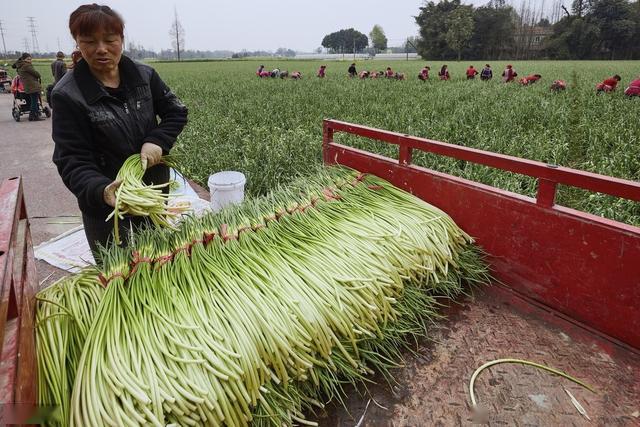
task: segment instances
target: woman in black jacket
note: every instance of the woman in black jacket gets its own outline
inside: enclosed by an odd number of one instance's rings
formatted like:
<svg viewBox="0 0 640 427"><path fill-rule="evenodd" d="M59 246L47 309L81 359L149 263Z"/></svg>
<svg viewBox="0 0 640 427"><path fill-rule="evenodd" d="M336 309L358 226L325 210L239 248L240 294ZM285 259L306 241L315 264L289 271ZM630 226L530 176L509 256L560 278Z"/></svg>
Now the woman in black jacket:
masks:
<svg viewBox="0 0 640 427"><path fill-rule="evenodd" d="M150 184L166 183L169 179L169 170L165 165L159 164L161 156L168 153L187 122L187 109L163 82L153 68L122 56L124 25L122 18L107 6L92 4L81 6L70 15L69 28L83 56L76 66L59 81L52 93L53 114L52 134L55 145L53 160L66 186L76 195L83 218L85 232L91 248L95 253L98 244L106 245L113 230L113 220L104 222L115 204L115 193L120 183L115 180L118 170L129 156L139 153L146 170L144 181ZM145 222L143 217L131 217L121 222L121 235L127 235L127 229Z"/></svg>

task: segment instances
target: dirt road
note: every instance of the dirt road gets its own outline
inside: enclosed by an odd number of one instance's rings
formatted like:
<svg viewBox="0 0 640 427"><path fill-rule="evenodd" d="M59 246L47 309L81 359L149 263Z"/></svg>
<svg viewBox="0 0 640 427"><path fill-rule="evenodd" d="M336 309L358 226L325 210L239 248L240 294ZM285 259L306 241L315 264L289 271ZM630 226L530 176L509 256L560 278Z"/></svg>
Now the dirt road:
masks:
<svg viewBox="0 0 640 427"><path fill-rule="evenodd" d="M27 211L30 221L34 246L81 224L80 214L75 197L64 185L51 159L54 145L51 136L51 119L37 122L28 122L28 115L23 115L20 122L16 122L11 115L13 95L2 93L0 97L0 180L22 174ZM38 260L38 275L41 280L53 273L51 279L60 276L64 272Z"/></svg>

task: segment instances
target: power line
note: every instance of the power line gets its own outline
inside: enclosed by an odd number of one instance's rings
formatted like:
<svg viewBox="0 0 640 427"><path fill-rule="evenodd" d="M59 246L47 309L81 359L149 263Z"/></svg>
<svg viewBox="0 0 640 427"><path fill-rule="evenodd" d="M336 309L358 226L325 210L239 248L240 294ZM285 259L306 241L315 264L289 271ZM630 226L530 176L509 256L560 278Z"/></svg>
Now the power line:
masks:
<svg viewBox="0 0 640 427"><path fill-rule="evenodd" d="M28 21L32 38L32 45L34 52L38 52L39 50L36 27L35 22L35 18L33 17L27 17L27 21Z"/></svg>
<svg viewBox="0 0 640 427"><path fill-rule="evenodd" d="M5 42L4 34L4 30L1 19L0 21L0 34L2 38L2 40L4 56L7 57L6 45Z"/></svg>
<svg viewBox="0 0 640 427"><path fill-rule="evenodd" d="M24 37L23 40L24 52L28 52L30 51L29 46L29 42L27 37Z"/></svg>

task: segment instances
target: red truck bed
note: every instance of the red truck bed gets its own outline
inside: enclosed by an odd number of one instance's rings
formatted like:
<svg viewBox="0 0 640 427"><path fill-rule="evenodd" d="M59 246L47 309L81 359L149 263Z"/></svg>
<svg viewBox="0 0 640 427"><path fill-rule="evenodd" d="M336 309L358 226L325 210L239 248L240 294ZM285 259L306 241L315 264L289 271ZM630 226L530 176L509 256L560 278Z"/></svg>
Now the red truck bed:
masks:
<svg viewBox="0 0 640 427"><path fill-rule="evenodd" d="M361 426L443 426L472 424L468 385L473 370L490 360L509 357L526 359L558 368L594 386L595 394L558 377L521 365L497 365L483 372L476 384L476 395L486 410L490 425L640 425L640 228L554 205L556 185L563 184L640 201L640 184L633 182L331 120L324 121L323 153L325 164L341 164L365 172L375 174L443 209L487 251L497 283L446 309L449 319L431 330L432 342L419 343L417 356L408 355L406 368L398 370L398 385L392 388L382 384L369 389L377 404L354 391L347 401L347 409L330 407L320 424L353 426L364 416ZM8 179L0 185L0 403L35 403L36 381L33 321L33 297L37 286L30 236L20 179ZM539 179L538 196L534 199L412 165L412 150L420 150L522 174ZM345 132L398 145L399 161L337 144L333 140L335 132ZM579 415L562 386L577 398L593 422Z"/></svg>
<svg viewBox="0 0 640 427"><path fill-rule="evenodd" d="M563 388L567 388L582 405L595 425L640 425L640 229L554 204L557 184L566 185L625 198L640 202L640 183L595 174L332 120L324 120L323 155L325 164L340 164L384 178L445 211L489 253L493 273L500 283L477 292L449 310L450 317L447 323L433 330L434 342L420 344L419 356L408 355L407 367L398 371L398 385L392 393L386 385L372 387L373 397L384 409L370 402L362 426L429 426L467 425L472 423L468 384L474 370L486 362L501 358L519 358L549 365L564 371L595 387L597 395L551 374L522 365L497 365L484 371L476 384L476 395L487 411L490 425L589 425L589 421L580 415ZM412 155L415 149L529 176L538 179L538 193L535 199L413 165ZM333 137L338 131L398 146L398 161L336 143ZM321 425L351 425L360 420L369 399L354 392L348 403L348 411L335 407Z"/></svg>

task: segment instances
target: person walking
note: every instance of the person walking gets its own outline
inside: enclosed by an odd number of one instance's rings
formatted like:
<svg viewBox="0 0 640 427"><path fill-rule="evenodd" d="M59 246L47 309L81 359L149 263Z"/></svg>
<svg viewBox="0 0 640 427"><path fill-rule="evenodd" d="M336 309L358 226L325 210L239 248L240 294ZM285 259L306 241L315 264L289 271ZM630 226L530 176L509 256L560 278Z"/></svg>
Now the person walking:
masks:
<svg viewBox="0 0 640 427"><path fill-rule="evenodd" d="M506 66L506 67L502 74L503 80L505 83L509 83L515 80L515 79L518 75L511 65L510 64Z"/></svg>
<svg viewBox="0 0 640 427"><path fill-rule="evenodd" d="M116 180L117 173L128 157L139 153L145 173L143 179L146 184L164 184L169 182L169 167L160 163L162 155L167 154L187 122L187 109L150 66L134 61L123 54L124 23L121 17L107 5L87 4L78 7L69 17L69 30L83 56L76 66L59 81L52 93L53 116L52 135L55 145L52 159L65 185L76 197L81 211L85 234L91 249L95 254L99 245L107 245L112 239L114 219L106 220L116 203L116 191L122 182ZM119 224L120 234L128 237L130 229L148 224L148 217L126 216Z"/></svg>
<svg viewBox="0 0 640 427"><path fill-rule="evenodd" d="M39 108L40 100L40 94L42 90L40 73L32 66L32 56L28 53L23 53L17 61L12 66L17 72L24 87L24 93L28 95L30 108L29 121L36 121L45 120L41 116Z"/></svg>
<svg viewBox="0 0 640 427"><path fill-rule="evenodd" d="M56 59L51 64L51 71L54 78L54 81L53 85L55 86L60 79L65 75L67 71L67 67L64 61L65 56L63 52L59 51L56 55Z"/></svg>
<svg viewBox="0 0 640 427"><path fill-rule="evenodd" d="M353 78L357 76L356 64L354 63L352 63L348 69L348 73L349 77Z"/></svg>
<svg viewBox="0 0 640 427"><path fill-rule="evenodd" d="M466 70L466 74L467 80L474 80L477 74L478 75L479 74L477 70L475 69L473 65L470 65L468 69Z"/></svg>
<svg viewBox="0 0 640 427"><path fill-rule="evenodd" d="M485 66L481 72L480 75L480 79L483 81L487 81L492 79L493 75L493 73L490 64L485 64Z"/></svg>

